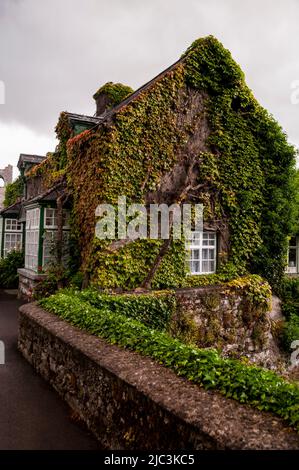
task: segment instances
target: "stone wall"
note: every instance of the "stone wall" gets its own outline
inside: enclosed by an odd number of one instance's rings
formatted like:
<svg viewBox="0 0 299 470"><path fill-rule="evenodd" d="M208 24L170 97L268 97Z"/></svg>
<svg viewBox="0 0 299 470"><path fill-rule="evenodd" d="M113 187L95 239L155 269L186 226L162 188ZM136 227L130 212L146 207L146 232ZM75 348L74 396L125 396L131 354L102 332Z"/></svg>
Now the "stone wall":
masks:
<svg viewBox="0 0 299 470"><path fill-rule="evenodd" d="M105 447L110 449L185 450L202 449L299 449L299 436L285 425L281 419L223 397L217 393L205 390L177 376L171 371L159 365L150 359L109 344L68 324L57 317L44 311L34 304L22 305L20 311L18 347L24 356L33 366L57 391Z"/></svg>
<svg viewBox="0 0 299 470"><path fill-rule="evenodd" d="M177 305L176 315L172 318L171 331L172 336L180 337L185 341L191 341L200 347L212 347L221 350L224 356L241 357L247 357L252 361L263 366L270 368L284 367L279 349L273 338L271 330L271 312L265 312L258 304L254 305L241 292L237 292L224 286L213 286L199 288L181 289L176 291Z"/></svg>
<svg viewBox="0 0 299 470"><path fill-rule="evenodd" d="M2 180L4 184L4 186L2 187L0 187L0 210L4 208L3 203L5 196L5 187L8 183L12 183L13 177L13 166L9 164L9 165L4 168L5 169L0 169L0 180Z"/></svg>
<svg viewBox="0 0 299 470"><path fill-rule="evenodd" d="M42 274L37 274L32 271L25 268L19 268L18 271L19 278L18 293L18 297L25 300L29 301L33 299L34 293L36 288L40 282L44 280L46 276Z"/></svg>

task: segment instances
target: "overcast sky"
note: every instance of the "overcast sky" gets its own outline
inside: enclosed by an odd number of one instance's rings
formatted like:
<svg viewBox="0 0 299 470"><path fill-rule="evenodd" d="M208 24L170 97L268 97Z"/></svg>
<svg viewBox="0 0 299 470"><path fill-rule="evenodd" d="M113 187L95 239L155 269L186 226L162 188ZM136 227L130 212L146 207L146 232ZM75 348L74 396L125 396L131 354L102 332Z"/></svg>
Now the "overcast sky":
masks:
<svg viewBox="0 0 299 470"><path fill-rule="evenodd" d="M137 88L179 58L192 41L199 37L213 34L229 49L246 74L247 82L257 98L279 121L288 135L291 142L299 146L299 104L291 104L291 85L297 80L299 89L299 0L81 0L0 0L0 103L5 84L5 104L0 104L0 169L9 163L16 165L20 153L43 154L56 148L54 129L60 112L64 110L79 113L94 114L95 108L92 95L106 81L121 82Z"/></svg>

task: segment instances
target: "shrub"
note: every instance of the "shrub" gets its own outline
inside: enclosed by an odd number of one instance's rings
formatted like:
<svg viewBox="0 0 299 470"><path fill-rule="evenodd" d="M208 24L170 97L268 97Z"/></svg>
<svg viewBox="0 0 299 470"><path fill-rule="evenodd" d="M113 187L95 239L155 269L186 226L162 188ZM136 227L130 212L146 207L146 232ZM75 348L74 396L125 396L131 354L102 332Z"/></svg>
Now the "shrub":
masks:
<svg viewBox="0 0 299 470"><path fill-rule="evenodd" d="M0 287L3 288L13 289L18 287L18 276L17 269L24 266L24 256L22 252L18 251L11 251L7 256L7 257L0 260Z"/></svg>
<svg viewBox="0 0 299 470"><path fill-rule="evenodd" d="M42 307L75 325L107 340L111 343L133 350L150 357L184 377L208 389L216 389L224 395L235 399L242 403L246 403L256 407L260 410L271 411L282 417L299 430L299 388L294 384L288 382L274 373L255 366L249 366L233 359L222 359L214 349L205 350L187 345L163 332L152 329L138 321L104 307L99 310L71 293L60 293L39 302Z"/></svg>
<svg viewBox="0 0 299 470"><path fill-rule="evenodd" d="M283 329L283 343L285 347L287 350L291 350L291 343L296 340L299 340L299 315L297 314L291 313L289 320L286 323Z"/></svg>
<svg viewBox="0 0 299 470"><path fill-rule="evenodd" d="M295 340L299 340L299 278L291 278L285 277L281 286L281 291L280 293L282 301L282 314L286 317L286 321L283 328L282 335L282 339L283 345L287 351L291 351L290 350L291 343Z"/></svg>
<svg viewBox="0 0 299 470"><path fill-rule="evenodd" d="M165 330L169 324L170 318L175 311L176 301L174 292L166 291L162 291L151 294L124 294L118 295L102 294L96 291L97 290L88 289L77 294L81 300L88 302L93 306L101 310L109 309L109 311L124 315L137 320L153 328L160 330Z"/></svg>

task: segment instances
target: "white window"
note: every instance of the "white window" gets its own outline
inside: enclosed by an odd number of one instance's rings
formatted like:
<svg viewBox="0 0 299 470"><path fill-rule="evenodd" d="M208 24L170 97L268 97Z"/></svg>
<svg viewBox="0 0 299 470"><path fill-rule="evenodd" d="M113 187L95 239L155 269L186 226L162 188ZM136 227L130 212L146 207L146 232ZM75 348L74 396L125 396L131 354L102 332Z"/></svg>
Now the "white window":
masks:
<svg viewBox="0 0 299 470"><path fill-rule="evenodd" d="M43 267L50 266L51 262L55 261L57 237L57 230L45 230L43 237ZM69 231L63 231L62 250L62 260L65 265L68 258L69 252L68 247L69 235Z"/></svg>
<svg viewBox="0 0 299 470"><path fill-rule="evenodd" d="M22 230L22 224L16 219L5 219L5 231L12 232L18 232Z"/></svg>
<svg viewBox="0 0 299 470"><path fill-rule="evenodd" d="M37 271L38 265L38 259L39 237L40 208L34 208L36 209L31 209L26 212L26 232L25 255L25 268Z"/></svg>
<svg viewBox="0 0 299 470"><path fill-rule="evenodd" d="M192 274L206 274L215 273L216 269L216 233L212 232L193 232L191 235L191 239L186 243L187 255L187 260L191 275Z"/></svg>
<svg viewBox="0 0 299 470"><path fill-rule="evenodd" d="M22 233L5 233L4 236L4 250L3 252L5 258L10 252L14 250L21 251L22 249Z"/></svg>
<svg viewBox="0 0 299 470"><path fill-rule="evenodd" d="M47 228L57 229L57 209L55 208L46 208L44 212L44 227ZM63 228L69 228L68 224L69 212L65 210L63 210Z"/></svg>
<svg viewBox="0 0 299 470"><path fill-rule="evenodd" d="M287 272L291 274L292 273L297 273L298 258L297 249L297 237L292 237L289 243L288 262Z"/></svg>

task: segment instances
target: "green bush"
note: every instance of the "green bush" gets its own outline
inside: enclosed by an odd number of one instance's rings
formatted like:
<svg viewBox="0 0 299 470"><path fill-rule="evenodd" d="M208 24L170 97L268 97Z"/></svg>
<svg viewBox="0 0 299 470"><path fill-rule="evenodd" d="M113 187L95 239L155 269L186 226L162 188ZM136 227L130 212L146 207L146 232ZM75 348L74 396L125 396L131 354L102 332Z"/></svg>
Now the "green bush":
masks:
<svg viewBox="0 0 299 470"><path fill-rule="evenodd" d="M282 417L299 431L299 388L294 384L288 382L274 373L255 366L248 366L237 360L221 358L215 350L205 350L187 345L163 332L152 329L138 321L104 307L99 310L71 293L60 293L39 302L42 307L75 325L107 340L111 343L136 351L143 355L148 356L174 371L178 374L208 389L214 389L226 396L254 406L260 410L271 411Z"/></svg>
<svg viewBox="0 0 299 470"><path fill-rule="evenodd" d="M160 330L165 330L169 324L172 315L175 311L176 304L175 293L168 291L155 292L154 294L123 294L119 295L101 294L95 290L89 289L76 294L79 298L90 303L93 306L102 310L109 309L109 311L124 315L137 320L153 328Z"/></svg>
<svg viewBox="0 0 299 470"><path fill-rule="evenodd" d="M290 344L295 340L299 340L299 278L293 278L285 277L281 285L281 289L280 294L282 302L282 312L286 319L283 329L282 334L282 342L284 347L287 351L291 351Z"/></svg>
<svg viewBox="0 0 299 470"><path fill-rule="evenodd" d="M23 194L24 183L22 177L20 176L12 183L8 183L5 189L5 193L4 202L3 200L4 207L7 207L17 202L17 201Z"/></svg>
<svg viewBox="0 0 299 470"><path fill-rule="evenodd" d="M3 288L13 289L18 287L18 276L17 272L18 268L24 267L24 256L22 252L18 251L11 251L7 256L7 257L0 260L0 287Z"/></svg>
<svg viewBox="0 0 299 470"><path fill-rule="evenodd" d="M299 315L297 314L292 313L289 319L286 323L283 330L283 341L284 345L287 350L291 351L291 343L296 340L299 340Z"/></svg>

